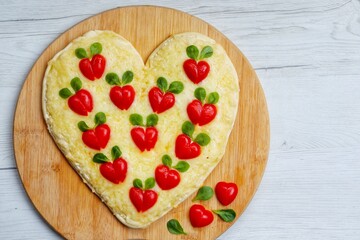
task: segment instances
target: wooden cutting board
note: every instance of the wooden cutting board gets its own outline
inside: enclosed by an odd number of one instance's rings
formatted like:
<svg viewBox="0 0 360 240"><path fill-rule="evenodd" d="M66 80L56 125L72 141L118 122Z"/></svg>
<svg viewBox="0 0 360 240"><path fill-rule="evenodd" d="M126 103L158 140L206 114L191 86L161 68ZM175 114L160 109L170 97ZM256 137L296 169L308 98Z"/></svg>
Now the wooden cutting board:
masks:
<svg viewBox="0 0 360 240"><path fill-rule="evenodd" d="M237 70L241 89L238 115L223 159L203 184L214 187L219 180L236 182L239 187L239 193L237 199L227 208L233 208L239 217L251 200L261 180L267 160L269 148L269 120L265 97L256 74L245 57L234 44L212 26L197 18L179 11L166 8L150 6L138 6L113 9L94 16L76 25L64 33L49 46L38 59L27 77L19 97L14 120L14 143L15 155L19 173L28 196L36 208L46 221L59 233L67 239L85 239L89 240L110 239L201 239L206 240L215 239L233 224L222 222L217 216L213 223L207 227L200 229L195 229L191 227L188 216L189 209L192 204L191 200L195 194L191 196L176 208L146 229L131 229L121 224L111 213L98 197L89 190L69 165L55 144L48 132L42 114L41 105L42 81L47 63L55 54L66 46L69 42L90 30L101 29L115 31L131 42L141 55L144 61L155 48L172 34L191 31L202 33L214 39L224 47ZM166 230L166 222L173 218L178 219L188 234L180 236L172 235ZM210 201L201 202L207 209L218 209L223 208L214 196Z"/></svg>

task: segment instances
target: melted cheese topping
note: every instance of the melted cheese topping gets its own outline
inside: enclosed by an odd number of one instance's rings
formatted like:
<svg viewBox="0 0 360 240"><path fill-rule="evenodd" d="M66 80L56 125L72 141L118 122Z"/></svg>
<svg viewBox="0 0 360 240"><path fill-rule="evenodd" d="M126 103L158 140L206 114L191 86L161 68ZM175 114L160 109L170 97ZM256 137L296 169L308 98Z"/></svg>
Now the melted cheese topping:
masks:
<svg viewBox="0 0 360 240"><path fill-rule="evenodd" d="M228 138L236 116L239 94L239 87L236 72L224 49L213 40L203 35L196 33L186 33L174 35L158 47L149 58L145 66L139 54L131 44L120 36L110 31L92 31L76 39L50 61L44 78L43 97L43 112L50 132L67 159L93 191L105 202L119 220L129 227L142 228L147 226L175 207L200 187L208 175L221 159L225 151ZM189 120L186 111L186 106L194 99L194 90L200 86L205 88L208 94L215 91L219 92L220 98L216 105L218 110L216 118L210 123L204 126L196 126L194 136L201 132L207 133L211 139L210 144L202 148L202 154L198 157L187 161L190 165L190 169L184 173L180 173L181 179L180 184L171 190L163 191L156 185L154 189L158 194L158 199L155 205L144 213L138 213L129 198L129 190L132 186L132 182L136 177L143 181L150 177L154 177L155 168L161 163L161 158L165 153L172 157L174 166L178 161L174 153L176 137L180 134L183 122ZM155 148L150 151L141 152L132 141L130 134L132 127L129 122L129 116L133 113L139 113L145 117L153 112L148 100L148 93L151 88L156 85L156 80L161 76L166 78L169 84L173 81L181 81L184 85L184 91L179 94L175 95L176 101L172 108L158 115L159 119L157 127L159 135ZM128 162L128 170L124 183L114 184L104 178L99 171L100 164L92 162L93 155L99 152L87 147L81 140L82 133L77 126L78 121L85 121L91 128L94 124L93 120L96 112L105 112L107 119L107 123L111 129L111 136L106 148L100 151L109 157L112 146L118 145L123 153L122 157ZM108 72L115 72L121 77L126 70L134 71L134 79L130 84L134 87L136 94L134 104L126 111L119 110L110 100L109 93L112 86L106 83L105 77ZM101 42L103 49L102 54L108 61L102 78L94 81L87 80L81 73L78 66L79 60L74 53L75 49L81 47L89 50L89 46L95 42ZM183 70L183 63L187 58L186 47L190 45L196 45L200 50L207 45L213 47L214 53L212 57L205 59L211 67L210 73L198 86L190 81ZM59 97L59 90L66 87L70 89L70 80L75 77L80 77L84 88L92 94L95 109L87 117L80 116L68 108L67 101Z"/></svg>

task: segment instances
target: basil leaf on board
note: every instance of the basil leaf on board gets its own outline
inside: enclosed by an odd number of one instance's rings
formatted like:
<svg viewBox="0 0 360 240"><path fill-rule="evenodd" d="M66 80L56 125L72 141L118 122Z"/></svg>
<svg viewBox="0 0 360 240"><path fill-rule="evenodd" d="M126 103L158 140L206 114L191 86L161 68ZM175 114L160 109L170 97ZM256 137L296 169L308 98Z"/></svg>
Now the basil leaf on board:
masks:
<svg viewBox="0 0 360 240"><path fill-rule="evenodd" d="M185 233L182 227L178 221L179 220L173 219L172 219L167 222L167 228L170 233L177 235L184 234L186 235L188 233Z"/></svg>
<svg viewBox="0 0 360 240"><path fill-rule="evenodd" d="M155 179L152 177L151 177L145 180L145 190L153 188L155 185Z"/></svg>
<svg viewBox="0 0 360 240"><path fill-rule="evenodd" d="M206 90L204 88L200 87L196 89L194 93L195 98L202 102L205 100L206 96Z"/></svg>
<svg viewBox="0 0 360 240"><path fill-rule="evenodd" d="M134 179L133 184L134 187L137 188L142 189L143 187L142 181L139 179Z"/></svg>
<svg viewBox="0 0 360 240"><path fill-rule="evenodd" d="M117 146L118 145L114 146L111 150L112 159L114 160L121 157L122 153L119 147Z"/></svg>
<svg viewBox="0 0 360 240"><path fill-rule="evenodd" d="M70 83L71 86L75 92L79 91L82 87L82 83L80 79L81 78L76 77L72 79Z"/></svg>
<svg viewBox="0 0 360 240"><path fill-rule="evenodd" d="M162 159L162 163L166 166L171 167L172 165L172 160L170 156L166 154L167 155L163 155Z"/></svg>
<svg viewBox="0 0 360 240"><path fill-rule="evenodd" d="M72 95L71 91L67 88L64 88L60 90L59 93L60 97L64 99L66 99Z"/></svg>
<svg viewBox="0 0 360 240"><path fill-rule="evenodd" d="M88 57L85 49L83 48L77 48L75 51L75 55L80 59L86 58Z"/></svg>
<svg viewBox="0 0 360 240"><path fill-rule="evenodd" d="M199 200L208 200L213 196L214 192L212 188L208 186L204 186L200 188L197 193L196 197L192 200L193 202Z"/></svg>
<svg viewBox="0 0 360 240"><path fill-rule="evenodd" d="M98 112L95 116L95 124L98 125L104 124L106 121L106 117L104 113L102 112Z"/></svg>
<svg viewBox="0 0 360 240"><path fill-rule="evenodd" d="M131 124L135 126L143 126L143 117L141 115L137 114L131 114L129 119Z"/></svg>
<svg viewBox="0 0 360 240"><path fill-rule="evenodd" d="M124 85L131 82L133 79L134 75L132 71L126 71L122 76L122 84Z"/></svg>
<svg viewBox="0 0 360 240"><path fill-rule="evenodd" d="M211 57L213 54L213 50L211 46L205 46L202 50L200 54L200 59L199 57L200 61L202 59Z"/></svg>
<svg viewBox="0 0 360 240"><path fill-rule="evenodd" d="M107 74L105 78L106 82L111 85L120 85L120 81L119 77L116 73L112 72L111 72Z"/></svg>
<svg viewBox="0 0 360 240"><path fill-rule="evenodd" d="M210 138L207 134L203 133L201 133L197 135L194 141L200 145L201 146L205 146L209 144L210 142Z"/></svg>
<svg viewBox="0 0 360 240"><path fill-rule="evenodd" d="M168 92L175 93L173 94L178 94L182 92L184 90L184 86L182 82L178 81L175 81L171 83L169 87Z"/></svg>
<svg viewBox="0 0 360 240"><path fill-rule="evenodd" d="M187 47L186 50L187 56L192 59L196 60L198 59L199 51L197 47L193 45L191 45Z"/></svg>
<svg viewBox="0 0 360 240"><path fill-rule="evenodd" d="M219 100L219 94L217 92L213 92L209 94L207 102L210 104L216 104Z"/></svg>
<svg viewBox="0 0 360 240"><path fill-rule="evenodd" d="M190 166L187 162L183 161L180 161L173 167L180 172L186 172L190 167Z"/></svg>
<svg viewBox="0 0 360 240"><path fill-rule="evenodd" d="M185 121L182 126L182 132L187 135L191 138L193 134L194 130L194 125L189 121Z"/></svg>
<svg viewBox="0 0 360 240"><path fill-rule="evenodd" d="M100 54L102 51L102 45L98 42L93 43L90 47L90 52L92 56L97 55L95 54Z"/></svg>
<svg viewBox="0 0 360 240"><path fill-rule="evenodd" d="M99 163L104 163L108 162L109 159L103 154L102 153L98 153L96 154L95 154L92 160L94 161L92 162Z"/></svg>
<svg viewBox="0 0 360 240"><path fill-rule="evenodd" d="M161 88L159 89L163 92L166 92L168 85L166 78L162 77L159 77L157 80L157 84L158 88Z"/></svg>
<svg viewBox="0 0 360 240"><path fill-rule="evenodd" d="M219 216L223 221L227 222L231 222L236 218L236 214L234 210L232 209L224 209L222 210L213 210L213 212Z"/></svg>
<svg viewBox="0 0 360 240"><path fill-rule="evenodd" d="M90 129L90 128L84 121L80 121L78 124L78 128L83 132L84 132Z"/></svg>
<svg viewBox="0 0 360 240"><path fill-rule="evenodd" d="M150 114L149 116L148 114L146 121L146 125L147 127L151 127L157 125L158 121L158 116L155 114Z"/></svg>

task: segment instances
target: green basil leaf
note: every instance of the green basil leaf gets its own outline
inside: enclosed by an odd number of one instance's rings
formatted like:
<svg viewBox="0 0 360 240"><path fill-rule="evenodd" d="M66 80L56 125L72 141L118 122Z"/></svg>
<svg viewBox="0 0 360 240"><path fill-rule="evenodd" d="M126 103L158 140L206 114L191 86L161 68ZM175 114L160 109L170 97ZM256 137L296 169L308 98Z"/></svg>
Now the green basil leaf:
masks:
<svg viewBox="0 0 360 240"><path fill-rule="evenodd" d="M79 91L80 90L82 86L82 82L81 82L80 78L76 77L72 79L70 83L71 86L75 92Z"/></svg>
<svg viewBox="0 0 360 240"><path fill-rule="evenodd" d="M129 119L131 124L135 126L143 126L143 117L141 115L137 114L131 114Z"/></svg>
<svg viewBox="0 0 360 240"><path fill-rule="evenodd" d="M204 88L200 87L196 89L194 93L194 95L199 101L203 102L205 100L206 96L206 90Z"/></svg>
<svg viewBox="0 0 360 240"><path fill-rule="evenodd" d="M153 188L155 185L155 179L152 177L151 177L145 180L145 190Z"/></svg>
<svg viewBox="0 0 360 240"><path fill-rule="evenodd" d="M213 92L209 94L207 102L210 104L216 104L219 100L219 94L217 92Z"/></svg>
<svg viewBox="0 0 360 240"><path fill-rule="evenodd" d="M227 222L231 222L236 218L236 214L234 210L232 209L224 209L222 210L213 210L213 212L219 216L223 221Z"/></svg>
<svg viewBox="0 0 360 240"><path fill-rule="evenodd" d="M186 172L190 167L190 166L187 162L183 161L180 161L173 167L180 172Z"/></svg>
<svg viewBox="0 0 360 240"><path fill-rule="evenodd" d="M165 92L167 89L168 85L167 80L163 77L159 77L157 80L157 85L159 89L160 87L161 91Z"/></svg>
<svg viewBox="0 0 360 240"><path fill-rule="evenodd" d="M139 179L134 179L133 184L134 187L137 188L142 189L143 187L142 181Z"/></svg>
<svg viewBox="0 0 360 240"><path fill-rule="evenodd" d="M200 58L198 59L202 59L211 57L213 54L213 50L211 46L205 46L202 50L200 54Z"/></svg>
<svg viewBox="0 0 360 240"><path fill-rule="evenodd" d="M158 116L155 114L151 114L147 116L146 122L146 126L149 127L156 126L158 122Z"/></svg>
<svg viewBox="0 0 360 240"><path fill-rule="evenodd" d="M212 188L208 186L204 186L200 188L197 193L196 197L192 200L193 202L199 200L208 200L213 196L214 192Z"/></svg>
<svg viewBox="0 0 360 240"><path fill-rule="evenodd" d="M120 85L120 81L119 77L116 73L110 72L112 73L108 73L105 78L106 82L111 85Z"/></svg>
<svg viewBox="0 0 360 240"><path fill-rule="evenodd" d="M167 228L170 233L177 235L183 234L187 235L186 234L183 229L179 222L176 219L172 219L167 222Z"/></svg>
<svg viewBox="0 0 360 240"><path fill-rule="evenodd" d="M78 124L78 128L83 132L84 132L90 129L90 128L84 121L80 121Z"/></svg>
<svg viewBox="0 0 360 240"><path fill-rule="evenodd" d="M119 147L118 146L114 146L111 150L112 159L115 160L116 160L116 159L121 157L122 153Z"/></svg>
<svg viewBox="0 0 360 240"><path fill-rule="evenodd" d="M67 88L64 88L60 90L59 93L60 97L64 99L66 99L72 95L71 91Z"/></svg>
<svg viewBox="0 0 360 240"><path fill-rule="evenodd" d="M83 48L77 48L75 51L75 55L80 59L86 58L88 57L85 49Z"/></svg>
<svg viewBox="0 0 360 240"><path fill-rule="evenodd" d="M184 86L182 82L178 81L175 81L171 83L169 87L168 92L175 93L173 94L178 94L182 92L184 90Z"/></svg>
<svg viewBox="0 0 360 240"><path fill-rule="evenodd" d="M209 144L210 142L210 138L207 134L203 133L201 133L197 135L194 141L200 145L201 146L205 146Z"/></svg>
<svg viewBox="0 0 360 240"><path fill-rule="evenodd" d="M166 166L171 167L172 165L172 160L170 156L168 155L163 155L162 159L162 163Z"/></svg>
<svg viewBox="0 0 360 240"><path fill-rule="evenodd" d="M186 50L187 56L192 59L196 60L198 59L199 51L197 47L193 45L191 45L187 47Z"/></svg>
<svg viewBox="0 0 360 240"><path fill-rule="evenodd" d="M134 75L132 71L126 71L122 76L122 84L124 85L131 82L133 79Z"/></svg>
<svg viewBox="0 0 360 240"><path fill-rule="evenodd" d="M183 123L182 128L182 132L190 137L192 137L194 130L194 125L189 121L187 121Z"/></svg>
<svg viewBox="0 0 360 240"><path fill-rule="evenodd" d="M104 124L106 121L106 117L104 113L102 112L98 112L95 116L95 124L97 125Z"/></svg>
<svg viewBox="0 0 360 240"><path fill-rule="evenodd" d="M92 56L97 55L95 54L100 54L102 51L102 45L98 42L93 43L90 47L90 52Z"/></svg>
<svg viewBox="0 0 360 240"><path fill-rule="evenodd" d="M103 154L102 153L98 153L96 154L95 154L92 160L94 161L92 162L99 163L104 163L108 162L109 159Z"/></svg>

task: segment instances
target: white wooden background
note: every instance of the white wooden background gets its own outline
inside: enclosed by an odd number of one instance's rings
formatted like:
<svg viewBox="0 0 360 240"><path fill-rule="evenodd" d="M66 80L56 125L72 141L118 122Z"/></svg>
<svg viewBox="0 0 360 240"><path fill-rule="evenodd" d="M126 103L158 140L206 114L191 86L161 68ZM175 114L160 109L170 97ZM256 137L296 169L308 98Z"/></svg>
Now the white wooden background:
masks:
<svg viewBox="0 0 360 240"><path fill-rule="evenodd" d="M120 6L139 4L154 4L175 8L192 14L212 24L234 42L250 60L260 79L267 98L271 122L271 149L267 168L258 192L241 218L218 239L293 239L360 239L360 0L266 0L192 1L188 0L172 1L127 1L33 0L0 0L0 239L62 239L44 221L33 207L25 193L18 176L13 153L12 136L13 115L17 98L24 80L32 65L45 48L64 31L80 21L102 11Z"/></svg>

